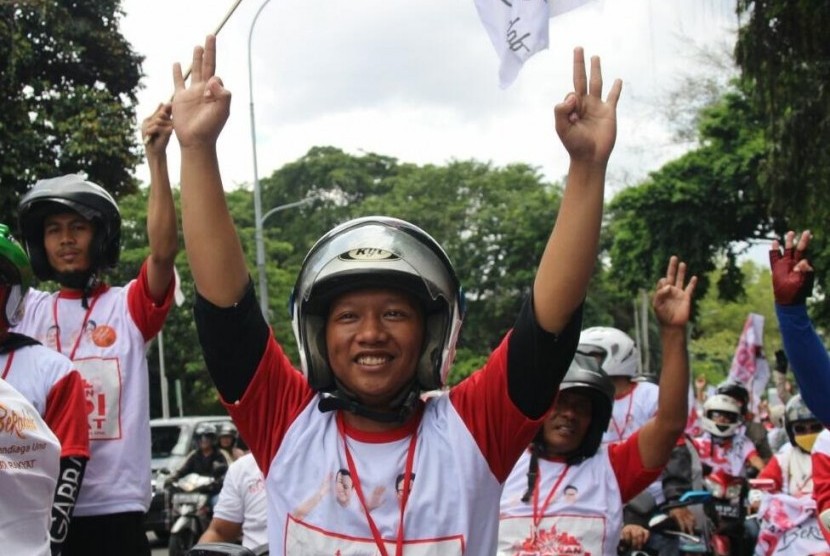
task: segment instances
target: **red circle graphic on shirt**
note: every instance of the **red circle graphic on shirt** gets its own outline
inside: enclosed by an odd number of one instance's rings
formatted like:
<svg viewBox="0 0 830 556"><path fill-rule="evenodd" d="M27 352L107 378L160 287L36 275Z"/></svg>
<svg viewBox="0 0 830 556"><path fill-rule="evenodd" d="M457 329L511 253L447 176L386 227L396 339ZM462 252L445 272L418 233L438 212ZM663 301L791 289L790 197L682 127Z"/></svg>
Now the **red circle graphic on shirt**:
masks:
<svg viewBox="0 0 830 556"><path fill-rule="evenodd" d="M117 336L115 330L111 327L107 325L99 325L92 331L92 339L95 344L100 347L110 347L115 341Z"/></svg>

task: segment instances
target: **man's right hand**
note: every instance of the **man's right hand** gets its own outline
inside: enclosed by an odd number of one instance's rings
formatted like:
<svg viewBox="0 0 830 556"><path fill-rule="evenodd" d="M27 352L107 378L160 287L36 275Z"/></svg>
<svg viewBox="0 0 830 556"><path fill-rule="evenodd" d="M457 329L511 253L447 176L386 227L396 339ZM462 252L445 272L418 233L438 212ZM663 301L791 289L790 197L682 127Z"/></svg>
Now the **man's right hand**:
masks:
<svg viewBox="0 0 830 556"><path fill-rule="evenodd" d="M785 242L783 254L778 240L774 240L769 254L775 302L780 305L803 305L812 292L814 271L805 255L811 237L809 231L805 230L801 235L796 246L794 240L796 232L790 231L785 235Z"/></svg>

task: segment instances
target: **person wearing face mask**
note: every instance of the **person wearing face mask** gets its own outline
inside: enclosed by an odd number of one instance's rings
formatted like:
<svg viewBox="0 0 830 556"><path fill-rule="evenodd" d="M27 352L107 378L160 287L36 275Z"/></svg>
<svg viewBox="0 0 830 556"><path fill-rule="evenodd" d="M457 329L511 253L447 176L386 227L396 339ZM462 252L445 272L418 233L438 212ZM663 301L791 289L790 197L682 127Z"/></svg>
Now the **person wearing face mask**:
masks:
<svg viewBox="0 0 830 556"><path fill-rule="evenodd" d="M789 442L773 456L758 476L759 480L768 480L772 484L765 492L752 495L752 510L758 514L757 526L750 521L746 523L757 538L760 547L770 553L777 548L774 554L785 555L819 554L827 551L827 545L821 535L815 516L816 503L812 498L814 487L811 453L817 438L824 428L804 402L800 395L795 395L787 402L784 417L784 426Z"/></svg>

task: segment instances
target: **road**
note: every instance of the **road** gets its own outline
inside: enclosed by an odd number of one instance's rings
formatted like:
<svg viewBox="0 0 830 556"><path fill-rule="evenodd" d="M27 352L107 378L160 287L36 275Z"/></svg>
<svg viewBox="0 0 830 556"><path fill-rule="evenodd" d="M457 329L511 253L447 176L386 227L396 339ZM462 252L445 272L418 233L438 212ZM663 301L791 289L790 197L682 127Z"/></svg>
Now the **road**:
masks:
<svg viewBox="0 0 830 556"><path fill-rule="evenodd" d="M162 543L158 541L153 533L148 533L147 535L150 542L152 556L168 556L168 549L166 543Z"/></svg>

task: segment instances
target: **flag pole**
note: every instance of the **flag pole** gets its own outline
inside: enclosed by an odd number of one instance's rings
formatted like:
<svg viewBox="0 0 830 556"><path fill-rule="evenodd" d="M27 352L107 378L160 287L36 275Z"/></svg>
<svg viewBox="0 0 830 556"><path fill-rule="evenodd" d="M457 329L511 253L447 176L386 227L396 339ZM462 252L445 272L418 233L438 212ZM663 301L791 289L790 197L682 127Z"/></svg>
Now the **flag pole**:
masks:
<svg viewBox="0 0 830 556"><path fill-rule="evenodd" d="M234 4L230 8L216 27L212 33L214 36L218 34L233 13L240 4L242 0L235 0ZM146 135L143 141L145 146L152 142L156 135ZM186 81L190 75L192 70L192 66L191 64L183 74L183 81ZM171 95L169 102L172 102L174 95Z"/></svg>

